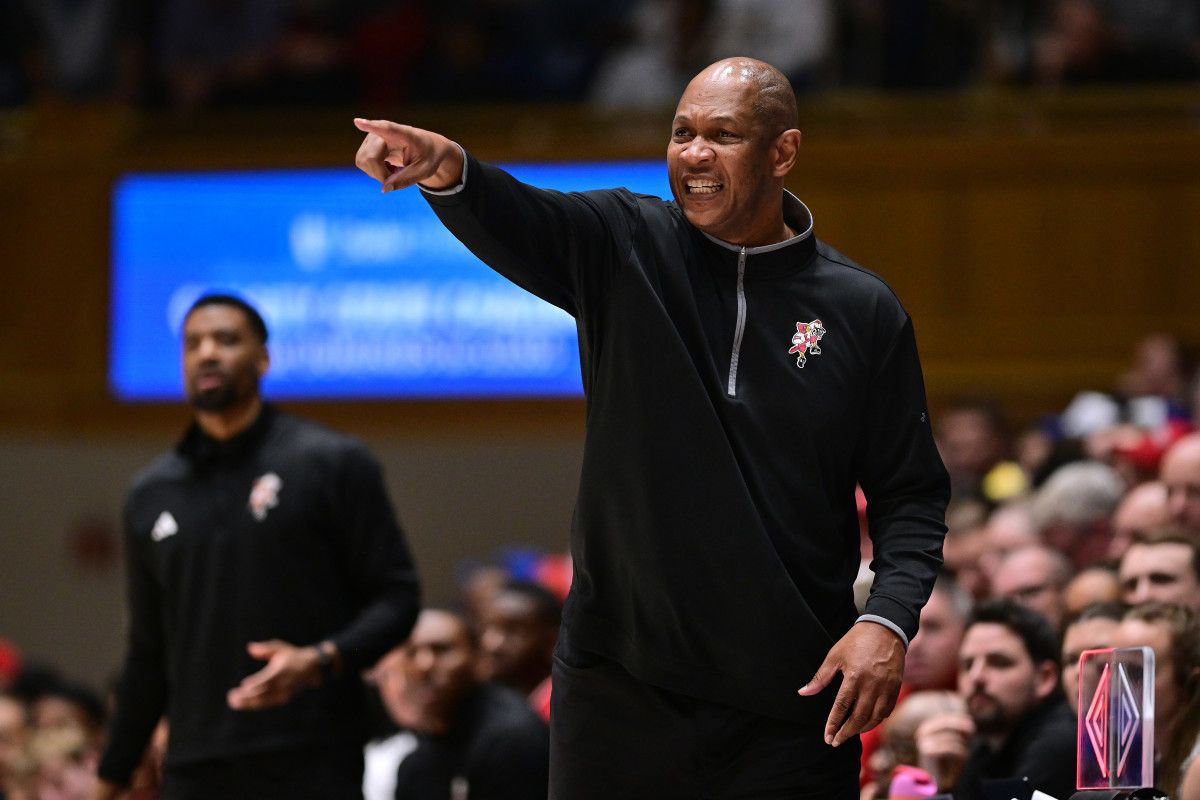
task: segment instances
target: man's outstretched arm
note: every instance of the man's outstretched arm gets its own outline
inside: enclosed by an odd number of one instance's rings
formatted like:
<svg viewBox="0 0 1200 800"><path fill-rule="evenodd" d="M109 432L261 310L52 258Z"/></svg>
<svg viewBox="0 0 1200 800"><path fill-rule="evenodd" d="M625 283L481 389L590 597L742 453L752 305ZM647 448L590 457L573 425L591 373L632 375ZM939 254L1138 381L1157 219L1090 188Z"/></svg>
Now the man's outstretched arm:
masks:
<svg viewBox="0 0 1200 800"><path fill-rule="evenodd" d="M356 119L354 125L367 134L355 158L356 167L380 182L385 192L417 184L440 221L481 261L522 288L579 318L581 308L602 298L628 252L641 215L636 198L628 192L605 190L563 192L525 184L498 167L476 160L457 143L437 133L391 122Z"/></svg>

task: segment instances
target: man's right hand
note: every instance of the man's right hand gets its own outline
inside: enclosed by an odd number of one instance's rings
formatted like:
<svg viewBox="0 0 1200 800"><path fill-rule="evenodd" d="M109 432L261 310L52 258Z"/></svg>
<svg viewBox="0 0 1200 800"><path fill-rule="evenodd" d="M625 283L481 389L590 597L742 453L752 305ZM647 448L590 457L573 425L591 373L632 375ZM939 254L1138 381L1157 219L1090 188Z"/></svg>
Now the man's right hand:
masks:
<svg viewBox="0 0 1200 800"><path fill-rule="evenodd" d="M955 712L933 715L919 725L914 736L919 762L918 766L930 773L936 779L939 790L947 791L955 787L970 753L971 741L975 733L975 725L968 715Z"/></svg>
<svg viewBox="0 0 1200 800"><path fill-rule="evenodd" d="M418 184L427 189L438 191L453 188L462 181L464 163L461 147L440 134L388 121L356 118L353 122L357 128L367 134L356 155L356 166L370 176L380 181L384 193Z"/></svg>

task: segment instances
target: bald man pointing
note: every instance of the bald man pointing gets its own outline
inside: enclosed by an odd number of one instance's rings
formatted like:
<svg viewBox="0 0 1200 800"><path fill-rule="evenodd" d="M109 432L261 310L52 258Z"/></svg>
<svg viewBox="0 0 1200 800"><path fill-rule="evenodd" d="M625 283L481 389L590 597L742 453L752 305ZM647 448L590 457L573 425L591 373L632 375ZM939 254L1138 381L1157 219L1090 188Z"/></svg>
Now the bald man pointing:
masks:
<svg viewBox="0 0 1200 800"><path fill-rule="evenodd" d="M564 194L524 185L438 134L384 121L355 120L366 134L356 164L389 191L417 184L441 221L487 265L576 318L587 407L586 447L570 542L576 571L553 668L550 796L563 800L582 798L760 797L857 798L858 735L892 710L905 655L940 562L948 479L933 443L911 320L885 282L816 239L810 210L783 187L801 146L794 94L784 75L763 62L737 57L710 65L688 84L672 121L666 159L674 203L617 189ZM864 615L857 614L851 589L859 560L855 483L868 497L876 579Z"/></svg>

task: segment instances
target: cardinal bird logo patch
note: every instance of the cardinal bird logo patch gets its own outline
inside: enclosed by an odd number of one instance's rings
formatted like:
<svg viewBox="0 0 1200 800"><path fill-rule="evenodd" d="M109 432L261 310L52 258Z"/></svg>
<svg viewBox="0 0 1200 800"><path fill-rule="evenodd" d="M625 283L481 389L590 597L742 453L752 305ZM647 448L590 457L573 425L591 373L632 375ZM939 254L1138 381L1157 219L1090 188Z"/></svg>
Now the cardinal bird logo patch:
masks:
<svg viewBox="0 0 1200 800"><path fill-rule="evenodd" d="M807 355L818 355L822 353L819 343L827 332L820 319L815 319L809 323L796 322L796 330L791 340L792 346L787 353L792 354L797 354L796 366L803 369L807 362Z"/></svg>
<svg viewBox="0 0 1200 800"><path fill-rule="evenodd" d="M251 513L257 521L262 522L266 518L268 511L278 505L278 496L282 486L282 480L277 474L270 472L259 477L254 483L249 498L248 506Z"/></svg>

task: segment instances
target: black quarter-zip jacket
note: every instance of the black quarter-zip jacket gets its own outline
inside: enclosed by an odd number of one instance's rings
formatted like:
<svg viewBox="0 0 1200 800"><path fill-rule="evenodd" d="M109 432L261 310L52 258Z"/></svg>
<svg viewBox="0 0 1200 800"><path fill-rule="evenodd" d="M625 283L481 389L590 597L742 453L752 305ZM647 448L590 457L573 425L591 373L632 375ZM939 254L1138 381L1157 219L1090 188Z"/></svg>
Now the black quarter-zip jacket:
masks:
<svg viewBox="0 0 1200 800"><path fill-rule="evenodd" d="M799 235L779 245L744 249L710 238L688 223L676 204L618 189L567 194L530 187L468 155L463 184L447 193L424 193L442 222L482 260L504 276L576 317L586 402L586 442L571 537L575 576L563 617L569 646L610 657L645 682L778 718L824 720L833 691L808 699L797 696L837 639L857 620L851 589L860 559L854 485L861 484L868 499L876 578L865 612L911 639L940 562L949 482L933 442L911 321L888 285L815 238L808 208L785 192L785 220Z"/></svg>
<svg viewBox="0 0 1200 800"><path fill-rule="evenodd" d="M117 710L99 776L123 785L140 760L151 731L162 714L170 717L169 765L333 743L361 742L365 739L364 696L359 673L406 637L418 613L418 584L409 551L386 494L379 467L364 445L351 438L267 406L250 428L226 442L217 442L193 425L177 448L163 455L135 478L127 499L124 516L129 616L129 644L117 695ZM329 639L337 645L343 661L342 674L316 688L304 689L282 708L236 712L226 704L226 692L266 664L246 653L247 642L280 639L301 647Z"/></svg>

